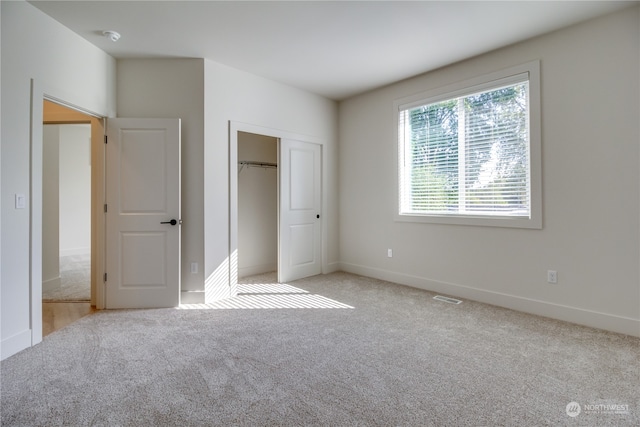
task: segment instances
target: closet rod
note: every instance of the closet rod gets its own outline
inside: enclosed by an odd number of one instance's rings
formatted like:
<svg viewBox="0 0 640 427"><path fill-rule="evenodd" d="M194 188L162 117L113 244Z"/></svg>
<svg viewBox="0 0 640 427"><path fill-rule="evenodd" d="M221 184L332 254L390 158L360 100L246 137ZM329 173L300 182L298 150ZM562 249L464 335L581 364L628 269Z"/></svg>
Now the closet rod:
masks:
<svg viewBox="0 0 640 427"><path fill-rule="evenodd" d="M238 164L242 166L240 168L238 172L239 174L245 166L250 167L277 168L277 163L262 162L254 161L239 161Z"/></svg>

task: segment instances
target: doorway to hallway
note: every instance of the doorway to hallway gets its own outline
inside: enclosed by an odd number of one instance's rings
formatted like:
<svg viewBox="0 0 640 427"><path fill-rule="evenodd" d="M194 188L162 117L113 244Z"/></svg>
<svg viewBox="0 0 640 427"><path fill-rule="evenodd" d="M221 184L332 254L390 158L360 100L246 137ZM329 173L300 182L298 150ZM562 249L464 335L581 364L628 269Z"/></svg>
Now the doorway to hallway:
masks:
<svg viewBox="0 0 640 427"><path fill-rule="evenodd" d="M43 301L52 302L91 301L91 123L66 124L45 124L43 131Z"/></svg>
<svg viewBox="0 0 640 427"><path fill-rule="evenodd" d="M42 105L42 222L42 332L44 336L94 311L97 282L95 278L98 256L95 250L97 225L94 220L97 208L95 204L101 199L101 195L93 194L100 185L96 180L96 173L102 173L102 167L93 168L102 146L103 125L102 119L89 115L56 102L44 98Z"/></svg>

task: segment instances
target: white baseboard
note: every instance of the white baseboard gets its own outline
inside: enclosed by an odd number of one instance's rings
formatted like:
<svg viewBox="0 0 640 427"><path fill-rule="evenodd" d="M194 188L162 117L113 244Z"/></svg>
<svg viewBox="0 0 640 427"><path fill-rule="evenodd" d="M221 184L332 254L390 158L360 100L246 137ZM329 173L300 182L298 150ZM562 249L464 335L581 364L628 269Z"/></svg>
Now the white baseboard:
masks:
<svg viewBox="0 0 640 427"><path fill-rule="evenodd" d="M238 268L238 277L240 278L260 274L265 273L272 272L277 270L277 263L269 264L241 267Z"/></svg>
<svg viewBox="0 0 640 427"><path fill-rule="evenodd" d="M238 267L238 277L240 278L260 274L275 271L277 271L277 264L270 264L266 265L262 265L245 267ZM322 274L329 274L340 270L340 263L336 262L325 264L323 269Z"/></svg>
<svg viewBox="0 0 640 427"><path fill-rule="evenodd" d="M1 349L0 356L0 360L3 360L31 346L32 334L32 330L26 330L19 333L8 338L2 340L0 345Z"/></svg>
<svg viewBox="0 0 640 427"><path fill-rule="evenodd" d="M323 274L328 274L342 270L339 262L334 262L332 263L327 263L323 271Z"/></svg>
<svg viewBox="0 0 640 427"><path fill-rule="evenodd" d="M180 294L180 304L205 304L205 291L186 291L182 290Z"/></svg>
<svg viewBox="0 0 640 427"><path fill-rule="evenodd" d="M59 276L54 278L43 281L42 286L42 290L45 291L51 291L59 289L61 286L61 277Z"/></svg>
<svg viewBox="0 0 640 427"><path fill-rule="evenodd" d="M634 319L548 302L470 287L462 285L431 280L426 278L359 265L347 263L340 263L341 270L347 272L388 281L429 291L441 293L451 296L480 302L528 313L628 335L640 337L640 319Z"/></svg>

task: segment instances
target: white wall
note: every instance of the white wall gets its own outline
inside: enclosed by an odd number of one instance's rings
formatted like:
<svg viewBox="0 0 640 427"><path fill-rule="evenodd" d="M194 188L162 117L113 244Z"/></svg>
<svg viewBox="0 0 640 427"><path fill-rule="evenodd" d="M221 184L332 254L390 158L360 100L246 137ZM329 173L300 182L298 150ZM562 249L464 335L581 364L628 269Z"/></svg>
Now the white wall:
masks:
<svg viewBox="0 0 640 427"><path fill-rule="evenodd" d="M204 277L203 272L204 260L203 171L204 167L203 154L204 128L204 61L200 59L122 59L117 61L117 108L119 117L140 118L180 118L182 128L181 149L182 175L181 188L183 225L181 229L182 271L181 284L183 295L183 302L204 302L204 296L200 294L200 300L186 300L188 291L204 291ZM199 266L197 274L191 273L190 266L192 262L197 262Z"/></svg>
<svg viewBox="0 0 640 427"><path fill-rule="evenodd" d="M206 284L216 277L215 283L225 289L218 296L229 292L229 267L228 263L229 241L229 120L233 120L323 138L326 143L327 163L330 172L326 183L329 215L328 262L337 267L337 197L335 173L336 159L337 105L333 101L206 60L198 59L129 59L117 61L118 78L117 103L119 117L178 117L182 119L182 204L183 208L182 249L183 258L182 273L183 302L203 302ZM199 262L198 274L189 273L191 262Z"/></svg>
<svg viewBox="0 0 640 427"><path fill-rule="evenodd" d="M41 298L42 262L41 258L42 218L42 126L34 126L33 143L34 180L30 178L30 144L31 78L35 81L36 97L42 97L42 93L105 116L113 116L115 107L115 63L114 59L27 3L2 1L1 6L1 141L1 214L0 229L2 270L0 275L1 321L0 333L2 359L41 340L41 331L37 324L31 325L30 314L37 318L41 313ZM17 192L27 195L26 209L14 209L14 196ZM42 121L42 100L38 99L32 114L36 123ZM30 250L36 254L30 271ZM35 232L30 235L30 218ZM30 289L30 279L34 282Z"/></svg>
<svg viewBox="0 0 640 427"><path fill-rule="evenodd" d="M338 255L337 143L337 104L325 98L216 63L205 59L205 137L204 156L206 167L204 172L205 198L205 289L207 301L229 295L229 264L234 262L230 249L229 210L229 122L241 123L314 137L323 142L323 183L326 243L323 272L338 268Z"/></svg>
<svg viewBox="0 0 640 427"><path fill-rule="evenodd" d="M640 335L639 236L639 51L639 15L636 7L490 53L346 100L340 104L339 121L340 231L340 260L345 270L445 293L629 334ZM543 230L533 230L394 222L396 169L393 159L396 142L393 115L393 100L536 59L541 59L542 101L543 193ZM558 284L546 284L547 269L558 270ZM387 258L387 248L393 248L393 258Z"/></svg>
<svg viewBox="0 0 640 427"><path fill-rule="evenodd" d="M60 138L59 149L59 239L60 256L89 254L91 250L91 124L67 124L69 125L59 125Z"/></svg>
<svg viewBox="0 0 640 427"><path fill-rule="evenodd" d="M59 144L60 132L59 125L44 125L43 132L43 202L42 209L43 213L42 228L43 237L42 252L42 273L43 289L54 289L60 287L59 216Z"/></svg>
<svg viewBox="0 0 640 427"><path fill-rule="evenodd" d="M278 241L277 237L278 221L278 170L273 168L265 168L244 166L238 176L238 276L242 277L276 270L278 257ZM238 159L250 161L270 163L277 163L278 149L276 138L242 132L238 134Z"/></svg>

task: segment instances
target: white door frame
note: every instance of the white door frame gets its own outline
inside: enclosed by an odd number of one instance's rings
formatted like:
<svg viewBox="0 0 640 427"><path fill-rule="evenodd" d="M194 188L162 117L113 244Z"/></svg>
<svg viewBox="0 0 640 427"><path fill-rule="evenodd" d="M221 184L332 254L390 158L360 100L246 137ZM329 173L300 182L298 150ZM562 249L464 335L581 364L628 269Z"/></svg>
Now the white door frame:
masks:
<svg viewBox="0 0 640 427"><path fill-rule="evenodd" d="M321 139L306 135L234 121L229 121L229 246L228 250L229 258L229 277L230 295L235 297L238 278L237 261L238 237L238 175L237 171L238 159L238 132L250 133L283 139L291 139L321 145L322 167L322 210L321 214L322 242L321 264L323 274L327 273L327 196L325 190L327 186L326 143Z"/></svg>
<svg viewBox="0 0 640 427"><path fill-rule="evenodd" d="M32 346L42 341L42 203L43 192L42 183L43 153L43 103L45 99L99 119L105 119L102 115L64 101L44 91L39 82L32 78L31 82L30 141L30 167L29 200L28 204L30 225L29 252L30 325L31 333L30 341L25 347ZM103 271L104 237L104 217L95 212L96 206L104 204L104 150L94 150L93 143L94 134L92 128L92 194L92 229L96 231L92 239L92 259L94 251L96 264L94 268L96 272ZM96 288L96 305L97 309L104 308L104 287L99 285L103 281L98 281Z"/></svg>

